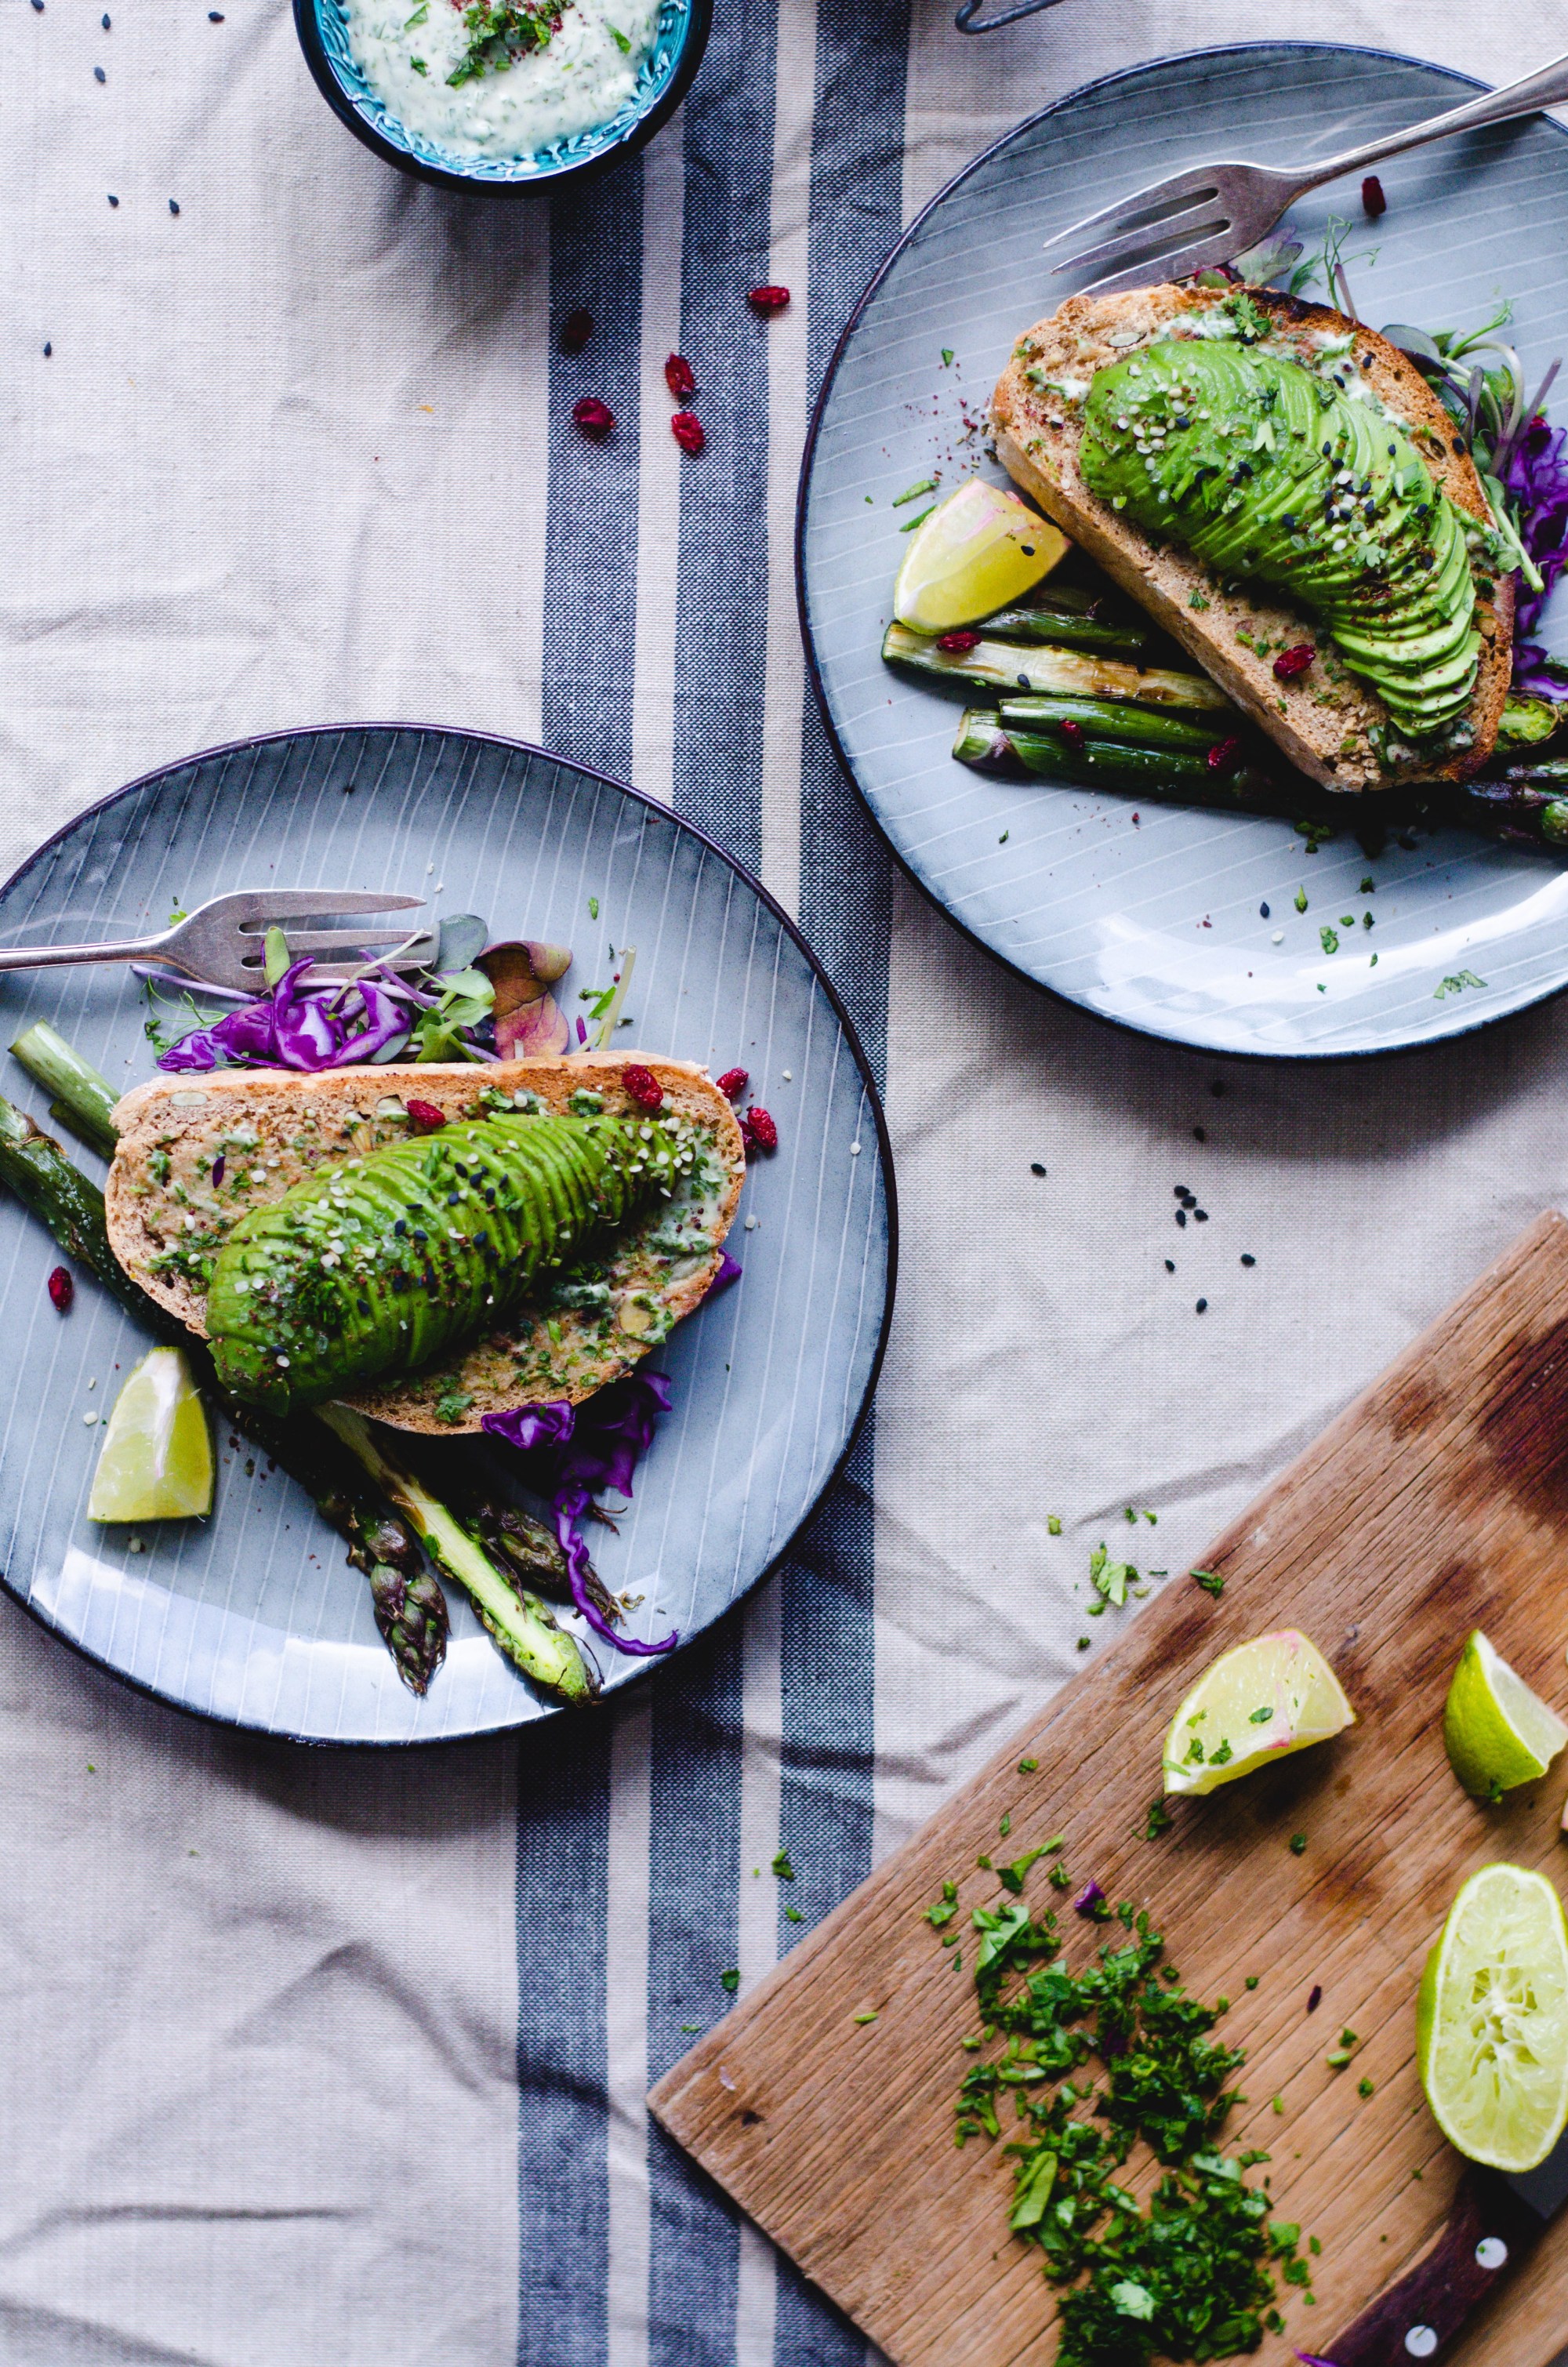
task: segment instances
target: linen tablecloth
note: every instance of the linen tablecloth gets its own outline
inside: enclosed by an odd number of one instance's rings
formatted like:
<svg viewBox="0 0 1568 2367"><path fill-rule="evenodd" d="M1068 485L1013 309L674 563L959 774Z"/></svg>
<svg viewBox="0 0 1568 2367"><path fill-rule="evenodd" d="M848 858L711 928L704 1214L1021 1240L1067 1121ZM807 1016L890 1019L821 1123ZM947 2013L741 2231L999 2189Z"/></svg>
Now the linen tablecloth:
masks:
<svg viewBox="0 0 1568 2367"><path fill-rule="evenodd" d="M645 2090L728 2005L727 1968L747 1988L1076 1667L1089 1548L1129 1503L1158 1512L1156 1564L1177 1569L1564 1184L1568 1043L1559 1006L1410 1059L1318 1070L1223 1064L1112 1032L1003 976L897 878L827 750L803 677L790 565L794 485L811 400L852 301L908 215L987 142L1055 94L1142 58L1222 40L1295 35L1400 48L1500 81L1568 47L1560 1L1077 1L987 40L962 40L941 0L723 0L695 88L642 158L554 204L462 200L401 180L348 138L310 85L281 0L8 0L0 17L0 150L5 155L6 566L0 579L0 857L9 866L85 803L152 766L254 730L366 718L468 724L535 740L637 782L721 837L795 912L849 1002L886 1089L903 1212L901 1296L874 1427L784 1569L736 1617L595 1721L426 1755L315 1754L202 1726L123 1691L0 1602L0 1812L6 1836L0 2094L0 2361L12 2367L859 2367L865 2345L649 2125ZM708 448L689 460L670 437L663 361L693 359ZM1180 1288L1165 1277L1175 1183L1190 1183L1213 1221L1181 1237ZM615 411L615 439L591 447L569 419L584 391ZM742 301L764 279L791 289L790 309L764 326ZM554 334L578 306L596 325L575 358Z"/></svg>

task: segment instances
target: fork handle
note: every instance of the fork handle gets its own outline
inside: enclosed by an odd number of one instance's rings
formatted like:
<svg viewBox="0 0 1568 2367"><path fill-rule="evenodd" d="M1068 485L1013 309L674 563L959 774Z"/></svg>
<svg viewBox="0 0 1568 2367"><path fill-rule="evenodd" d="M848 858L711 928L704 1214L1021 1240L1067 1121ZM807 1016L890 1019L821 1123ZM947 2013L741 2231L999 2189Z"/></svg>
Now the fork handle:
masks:
<svg viewBox="0 0 1568 2367"><path fill-rule="evenodd" d="M1496 91L1487 92L1450 111L1347 153L1302 176L1295 194L1303 194L1336 178L1440 138L1525 116L1568 98L1568 56L1549 63L1529 76Z"/></svg>
<svg viewBox="0 0 1568 2367"><path fill-rule="evenodd" d="M0 948L0 972L96 962L128 962L162 957L166 941L166 932L150 937L119 943L8 948Z"/></svg>

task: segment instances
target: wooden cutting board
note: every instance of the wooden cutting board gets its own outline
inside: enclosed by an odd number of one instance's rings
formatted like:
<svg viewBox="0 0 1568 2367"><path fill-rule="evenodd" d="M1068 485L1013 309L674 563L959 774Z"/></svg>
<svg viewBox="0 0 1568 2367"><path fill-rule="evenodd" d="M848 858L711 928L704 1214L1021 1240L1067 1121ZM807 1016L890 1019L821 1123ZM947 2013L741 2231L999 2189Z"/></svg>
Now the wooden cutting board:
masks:
<svg viewBox="0 0 1568 2367"><path fill-rule="evenodd" d="M946 1878L959 1881L962 1915L1001 1896L976 1857L1008 1858L1060 1830L1072 1875L1146 1903L1191 1991L1235 2000L1220 2033L1249 2058L1225 2145L1269 2149L1277 2214L1321 2237L1314 2309L1288 2302L1288 2339L1266 2337L1259 2367L1288 2367L1293 2343L1318 2351L1426 2248L1445 2217L1459 2169L1427 2112L1414 2063L1415 1999L1422 1965L1460 1883L1478 1865L1506 1856L1568 1884L1568 1853L1557 1833L1563 1774L1492 1808L1466 1798L1446 1765L1441 1705L1464 1636L1476 1625L1555 1705L1568 1702L1568 1222L1546 1215L1220 1539L1204 1564L1225 1579L1223 1601L1174 1578L1103 1659L1057 1693L1035 1720L659 2083L650 2102L661 2123L899 2367L1044 2367L1055 2356L1055 2303L1036 2253L1006 2232L1011 2169L998 2146L952 2142L963 2033L976 2026L971 1979L922 1918ZM1168 1717L1197 1674L1224 1648L1285 1624L1304 1627L1333 1660L1361 1722L1344 1737L1205 1799L1176 1802L1169 1833L1143 1838ZM1568 2213L1454 2353L1461 2367L1548 2367L1568 2336ZM1324 2059L1347 2023L1361 2039L1352 2068L1336 2074ZM1102 1935L1067 1917L1074 1965ZM1038 1865L1027 1896L1055 1902Z"/></svg>

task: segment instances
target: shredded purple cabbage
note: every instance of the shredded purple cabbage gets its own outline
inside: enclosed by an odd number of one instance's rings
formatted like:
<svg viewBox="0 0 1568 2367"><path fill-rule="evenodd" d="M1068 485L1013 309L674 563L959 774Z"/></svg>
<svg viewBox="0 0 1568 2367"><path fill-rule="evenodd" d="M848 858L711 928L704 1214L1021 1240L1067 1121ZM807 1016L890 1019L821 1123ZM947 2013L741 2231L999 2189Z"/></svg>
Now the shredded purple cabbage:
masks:
<svg viewBox="0 0 1568 2367"><path fill-rule="evenodd" d="M645 1657L664 1654L678 1643L677 1633L651 1644L623 1636L609 1624L588 1591L589 1553L580 1527L594 1494L610 1487L630 1499L634 1469L653 1438L659 1416L670 1409L671 1386L663 1375L638 1373L609 1385L579 1408L562 1400L533 1404L480 1417L483 1430L519 1449L529 1459L525 1481L551 1504L557 1535L566 1558L574 1603L595 1633L624 1654Z"/></svg>
<svg viewBox="0 0 1568 2367"><path fill-rule="evenodd" d="M1551 426L1539 412L1517 439L1506 463L1503 484L1517 507L1519 537L1543 578L1543 590L1537 595L1522 585L1516 613L1516 633L1523 637L1534 632L1549 595L1568 561L1568 429ZM1562 677L1546 671L1551 662L1543 649L1522 640L1515 641L1514 677L1517 687L1551 697L1562 697Z"/></svg>
<svg viewBox="0 0 1568 2367"><path fill-rule="evenodd" d="M206 1071L220 1067L254 1065L314 1072L369 1061L406 1042L414 994L400 984L366 977L352 985L303 989L299 981L311 965L308 957L291 965L267 994L231 1012L213 1024L191 1031L159 1056L158 1067L168 1071Z"/></svg>
<svg viewBox="0 0 1568 2367"><path fill-rule="evenodd" d="M1100 1906L1105 1903L1106 1894L1098 1881L1091 1878L1073 1902L1074 1910L1081 1916L1092 1917Z"/></svg>
<svg viewBox="0 0 1568 2367"><path fill-rule="evenodd" d="M727 1251L721 1251L720 1265L704 1295L704 1304L726 1290L741 1277L741 1265Z"/></svg>
<svg viewBox="0 0 1568 2367"><path fill-rule="evenodd" d="M1303 2353L1298 2350L1294 2354L1297 2361L1301 2363L1301 2367L1335 2367L1335 2362L1313 2354Z"/></svg>

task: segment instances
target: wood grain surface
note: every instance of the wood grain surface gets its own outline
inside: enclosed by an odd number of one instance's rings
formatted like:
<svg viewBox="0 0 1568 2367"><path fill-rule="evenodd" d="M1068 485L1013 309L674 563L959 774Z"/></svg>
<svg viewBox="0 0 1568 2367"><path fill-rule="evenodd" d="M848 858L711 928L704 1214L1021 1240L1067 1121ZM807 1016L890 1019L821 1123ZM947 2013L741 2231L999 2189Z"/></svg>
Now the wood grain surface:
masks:
<svg viewBox="0 0 1568 2367"><path fill-rule="evenodd" d="M1431 2241L1445 2217L1461 2167L1429 2120L1414 2065L1415 1999L1421 1968L1459 1884L1480 1864L1505 1857L1568 1881L1560 1773L1492 1808L1465 1796L1448 1770L1439 1730L1443 1695L1466 1633L1476 1625L1555 1705L1568 1704L1568 1223L1549 1212L1224 1535L1206 1560L1226 1580L1222 1601L1175 1577L1106 1657L1076 1681L661 2080L650 2101L661 2123L901 2367L1044 2367L1055 2356L1055 2302L1034 2251L1007 2233L1010 2168L998 2146L953 2145L953 2108L974 2016L972 1981L922 1918L947 1878L960 1883L961 1918L1001 1894L976 1857L1005 1859L1060 1831L1071 1874L1147 1904L1190 1988L1235 2000L1220 2033L1248 2054L1225 2144L1269 2148L1277 2212L1321 2238L1314 2308L1290 2296L1287 2338L1266 2337L1259 2367L1288 2367L1294 2344L1317 2351ZM1168 1718L1195 1676L1222 1648L1285 1624L1304 1627L1333 1661L1360 1719L1348 1734L1205 1799L1173 1802L1173 1829L1144 1838ZM1568 2336L1568 2220L1558 2224L1454 2353L1454 2367L1548 2367ZM1325 2060L1346 2024L1360 2038L1352 2067L1336 2074ZM1070 1918L1068 1961L1077 1965L1103 1934ZM1054 1901L1041 1863L1027 1895Z"/></svg>

